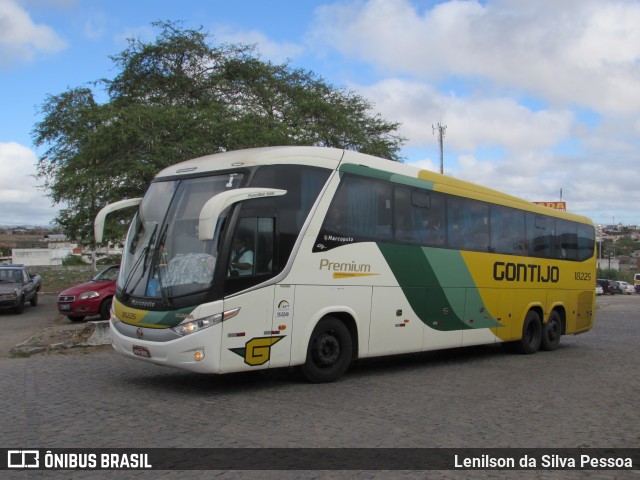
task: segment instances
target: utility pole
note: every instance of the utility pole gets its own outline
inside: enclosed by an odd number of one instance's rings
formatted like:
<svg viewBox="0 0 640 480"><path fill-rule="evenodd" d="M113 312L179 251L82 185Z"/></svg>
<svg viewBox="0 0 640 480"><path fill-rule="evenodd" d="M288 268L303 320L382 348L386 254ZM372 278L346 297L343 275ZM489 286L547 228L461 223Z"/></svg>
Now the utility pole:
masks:
<svg viewBox="0 0 640 480"><path fill-rule="evenodd" d="M433 132L435 135L435 131L438 130L438 134L440 154L440 173L442 174L444 173L444 169L443 146L443 139L446 133L447 126L438 122L437 127L432 125Z"/></svg>

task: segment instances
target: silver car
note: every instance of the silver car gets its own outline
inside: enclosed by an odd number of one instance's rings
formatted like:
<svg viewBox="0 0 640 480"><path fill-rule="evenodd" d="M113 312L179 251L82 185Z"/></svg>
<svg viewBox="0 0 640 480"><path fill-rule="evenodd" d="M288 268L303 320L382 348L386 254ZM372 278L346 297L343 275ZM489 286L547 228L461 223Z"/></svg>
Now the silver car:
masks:
<svg viewBox="0 0 640 480"><path fill-rule="evenodd" d="M617 281L616 283L618 284L620 289L623 294L630 294L635 293L635 289L634 286L625 281Z"/></svg>

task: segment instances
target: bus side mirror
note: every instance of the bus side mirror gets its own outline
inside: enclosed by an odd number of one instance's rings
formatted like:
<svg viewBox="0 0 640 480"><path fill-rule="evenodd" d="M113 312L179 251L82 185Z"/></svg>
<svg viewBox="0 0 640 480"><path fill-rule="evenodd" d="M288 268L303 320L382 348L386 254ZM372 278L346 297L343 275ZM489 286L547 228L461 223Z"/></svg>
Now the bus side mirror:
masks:
<svg viewBox="0 0 640 480"><path fill-rule="evenodd" d="M104 228L106 216L114 211L120 210L126 208L139 205L143 198L134 198L132 199L128 199L115 202L104 207L99 211L94 222L94 232L96 243L101 243L103 239Z"/></svg>
<svg viewBox="0 0 640 480"><path fill-rule="evenodd" d="M204 241L211 240L214 236L217 220L225 209L234 204L246 200L286 195L287 190L264 188L249 188L242 188L226 191L216 195L207 201L202 208L199 217L199 240Z"/></svg>

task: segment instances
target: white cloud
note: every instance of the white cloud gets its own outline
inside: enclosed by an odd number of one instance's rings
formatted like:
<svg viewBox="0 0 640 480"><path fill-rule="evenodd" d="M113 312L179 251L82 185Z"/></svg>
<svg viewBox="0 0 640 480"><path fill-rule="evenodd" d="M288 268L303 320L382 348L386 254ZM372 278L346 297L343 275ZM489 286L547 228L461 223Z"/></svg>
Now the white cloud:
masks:
<svg viewBox="0 0 640 480"><path fill-rule="evenodd" d="M257 30L237 30L227 26L218 26L212 30L216 41L222 43L256 45L258 51L263 57L276 63L283 63L303 53L303 47L293 42L278 42L270 39L263 33Z"/></svg>
<svg viewBox="0 0 640 480"><path fill-rule="evenodd" d="M376 111L382 112L384 117L402 123L400 133L409 139L409 146L422 146L435 144L436 140L432 130L432 124L440 122L449 126L446 136L448 146L457 151L471 150L481 147L499 146L512 151L525 151L551 148L570 135L574 124L574 114L566 109L532 110L507 97L480 97L462 98L452 94L442 94L429 84L389 78L371 86L352 86L353 89L374 102Z"/></svg>
<svg viewBox="0 0 640 480"><path fill-rule="evenodd" d="M17 61L30 61L36 53L42 52L49 53L58 51L66 48L66 43L51 27L34 23L27 11L14 0L0 0L0 66L5 66Z"/></svg>
<svg viewBox="0 0 640 480"><path fill-rule="evenodd" d="M92 9L87 13L84 25L84 33L87 38L94 39L100 39L107 31L107 16L102 10Z"/></svg>
<svg viewBox="0 0 640 480"><path fill-rule="evenodd" d="M353 58L373 64L383 71L405 72L432 82L452 75L467 78L484 78L503 88L516 88L551 101L573 103L600 110L615 112L631 112L640 109L640 96L634 94L640 85L640 3L627 1L571 0L561 2L549 1L494 0L482 3L475 1L451 1L439 4L421 14L408 0L372 0L363 2L330 5L318 9L313 38Z"/></svg>
<svg viewBox="0 0 640 480"><path fill-rule="evenodd" d="M15 142L0 143L0 225L6 224L11 225L38 225L49 224L57 213L58 208L52 206L51 201L44 193L35 178L37 157L33 151Z"/></svg>

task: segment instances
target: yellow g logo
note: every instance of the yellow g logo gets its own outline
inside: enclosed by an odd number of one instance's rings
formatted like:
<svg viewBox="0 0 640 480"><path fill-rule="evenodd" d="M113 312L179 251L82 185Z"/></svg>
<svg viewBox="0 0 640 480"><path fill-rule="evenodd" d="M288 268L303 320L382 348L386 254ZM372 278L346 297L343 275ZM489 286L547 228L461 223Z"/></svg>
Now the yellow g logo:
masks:
<svg viewBox="0 0 640 480"><path fill-rule="evenodd" d="M238 348L230 349L231 351L244 358L245 363L251 366L257 366L265 364L269 361L271 348L274 344L281 340L285 336L280 336L276 337L261 337L253 338L245 344L245 348Z"/></svg>

